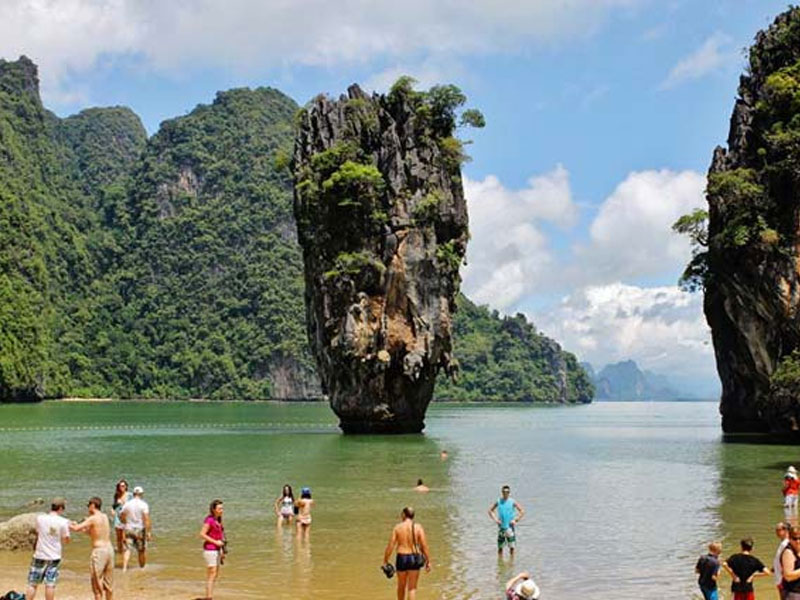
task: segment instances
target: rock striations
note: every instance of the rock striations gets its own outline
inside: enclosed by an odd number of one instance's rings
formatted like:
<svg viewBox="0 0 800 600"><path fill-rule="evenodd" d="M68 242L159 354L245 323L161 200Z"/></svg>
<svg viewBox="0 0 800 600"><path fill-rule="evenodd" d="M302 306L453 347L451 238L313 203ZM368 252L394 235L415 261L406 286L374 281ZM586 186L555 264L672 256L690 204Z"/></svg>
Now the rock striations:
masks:
<svg viewBox="0 0 800 600"><path fill-rule="evenodd" d="M711 329L722 390L721 408L723 429L729 433L797 430L800 423L800 396L788 397L776 389L775 373L800 345L800 323L797 316L800 305L800 10L794 8L779 16L767 30L759 33L749 55L749 72L742 77L731 120L727 149L716 148L708 179L707 198L709 206L707 235L699 236L707 251L696 254L689 274L701 280L705 290L704 310Z"/></svg>
<svg viewBox="0 0 800 600"><path fill-rule="evenodd" d="M420 433L438 371L451 365L451 328L461 264L468 239L468 220L460 173L461 143L454 137L456 108L464 99L452 85L421 94L401 80L388 95L368 96L356 85L336 101L320 95L300 113L293 163L295 178L295 214L304 257L308 334L324 387L345 433Z"/></svg>

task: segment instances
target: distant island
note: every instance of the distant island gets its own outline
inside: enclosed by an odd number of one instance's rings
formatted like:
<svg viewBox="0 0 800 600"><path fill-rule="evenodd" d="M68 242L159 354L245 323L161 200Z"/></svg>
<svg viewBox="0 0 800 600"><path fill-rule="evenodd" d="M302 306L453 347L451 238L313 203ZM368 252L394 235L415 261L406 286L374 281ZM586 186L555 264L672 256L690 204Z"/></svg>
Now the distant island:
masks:
<svg viewBox="0 0 800 600"><path fill-rule="evenodd" d="M605 365L600 371L596 372L591 364L585 362L580 364L588 374L595 387L595 400L600 401L687 401L708 400L712 399L709 394L693 392L683 389L667 376L640 369L633 359Z"/></svg>

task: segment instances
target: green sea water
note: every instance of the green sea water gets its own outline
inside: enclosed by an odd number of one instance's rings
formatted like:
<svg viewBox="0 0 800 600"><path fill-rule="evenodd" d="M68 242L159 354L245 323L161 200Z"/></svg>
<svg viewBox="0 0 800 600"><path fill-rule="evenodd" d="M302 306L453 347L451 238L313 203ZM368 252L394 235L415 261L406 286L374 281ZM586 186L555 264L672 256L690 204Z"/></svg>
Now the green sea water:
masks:
<svg viewBox="0 0 800 600"><path fill-rule="evenodd" d="M211 498L222 497L231 552L215 594L216 598L393 598L395 590L378 569L389 533L403 505L413 504L430 540L434 569L422 577L418 599L499 599L503 582L520 570L533 571L546 599L601 597L620 599L691 598L696 588L692 566L708 540L723 539L725 556L736 550L739 538L751 534L756 540L755 554L770 564L776 544L771 526L783 516L780 489L785 466L800 463L797 447L722 443L715 403L604 403L565 407L537 406L436 405L429 410L425 436L342 436L326 404L138 402L100 403L55 403L0 406L0 519L12 515L34 497L67 496L69 518L81 517L88 497L97 494L109 503L118 477L144 487L155 527L148 569L117 576L117 583L193 597L202 595L204 567L198 533ZM276 528L272 505L283 483L311 487L316 503L309 540L298 539L291 528ZM495 554L496 527L486 513L505 482L529 513L518 528L518 549L513 561ZM84 541L66 548L64 576L85 577L86 545ZM17 571L23 587L29 555L0 552L0 571ZM411 491L418 477L432 488L428 495ZM774 595L771 579L758 581L759 593Z"/></svg>

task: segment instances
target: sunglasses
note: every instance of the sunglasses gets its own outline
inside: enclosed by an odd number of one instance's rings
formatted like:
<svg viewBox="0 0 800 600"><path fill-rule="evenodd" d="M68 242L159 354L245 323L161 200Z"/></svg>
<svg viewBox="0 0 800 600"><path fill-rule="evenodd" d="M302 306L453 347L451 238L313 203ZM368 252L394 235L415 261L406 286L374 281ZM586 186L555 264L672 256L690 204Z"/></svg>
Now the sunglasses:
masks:
<svg viewBox="0 0 800 600"><path fill-rule="evenodd" d="M792 540L790 541L800 541L800 537L795 537L793 535L790 539Z"/></svg>

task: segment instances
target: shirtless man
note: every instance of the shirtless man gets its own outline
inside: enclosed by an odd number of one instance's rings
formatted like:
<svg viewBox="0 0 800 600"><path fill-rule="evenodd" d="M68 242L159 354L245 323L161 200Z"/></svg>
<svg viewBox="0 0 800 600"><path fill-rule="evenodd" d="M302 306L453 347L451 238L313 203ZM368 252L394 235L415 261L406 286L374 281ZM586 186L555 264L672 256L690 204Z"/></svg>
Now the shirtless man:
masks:
<svg viewBox="0 0 800 600"><path fill-rule="evenodd" d="M407 590L409 600L415 600L418 581L421 567L417 561L418 557L423 559L426 572L431 572L431 559L425 532L422 526L414 522L414 510L410 507L404 507L401 513L402 522L395 526L384 553L384 565L389 564L392 552L396 549L397 595L398 600L404 600Z"/></svg>
<svg viewBox="0 0 800 600"><path fill-rule="evenodd" d="M102 600L105 593L105 600L112 600L113 586L114 551L110 537L110 524L108 516L101 511L102 501L100 497L91 497L88 502L88 517L80 523L70 523L70 530L78 532L86 532L90 536L92 544L92 551L90 557L90 573L93 592L95 600Z"/></svg>
<svg viewBox="0 0 800 600"><path fill-rule="evenodd" d="M414 491L422 493L426 493L430 491L429 487L424 484L422 478L418 479L417 484L414 488Z"/></svg>

